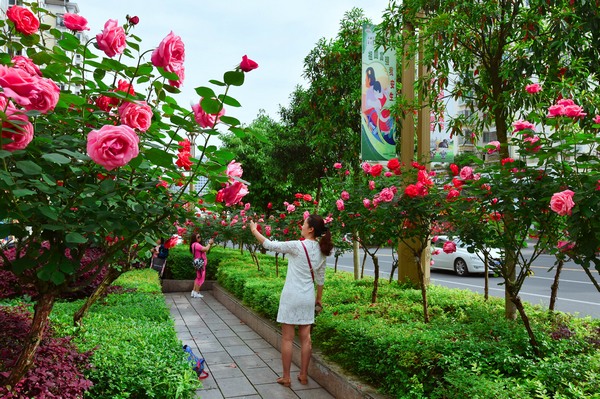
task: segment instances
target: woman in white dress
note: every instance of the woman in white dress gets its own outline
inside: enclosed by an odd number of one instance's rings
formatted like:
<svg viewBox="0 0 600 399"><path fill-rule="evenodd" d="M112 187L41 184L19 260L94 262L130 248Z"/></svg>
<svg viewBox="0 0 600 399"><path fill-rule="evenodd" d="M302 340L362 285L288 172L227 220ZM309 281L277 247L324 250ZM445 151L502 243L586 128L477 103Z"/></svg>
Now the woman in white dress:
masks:
<svg viewBox="0 0 600 399"><path fill-rule="evenodd" d="M271 241L258 232L254 222L250 221L249 225L252 233L258 241L266 249L280 253L288 254L288 267L285 283L280 298L277 321L282 324L282 345L281 349L283 370L283 376L277 379L278 383L287 387L291 385L290 371L292 358L293 341L295 333L295 327L298 326L301 348L301 363L298 378L301 384L308 384L308 368L312 352L310 329L314 322L315 308L323 306L321 302L326 268L326 257L330 254L333 247L330 233L321 216L312 214L305 219L300 235L305 239L283 242ZM315 297L314 281L317 286Z"/></svg>

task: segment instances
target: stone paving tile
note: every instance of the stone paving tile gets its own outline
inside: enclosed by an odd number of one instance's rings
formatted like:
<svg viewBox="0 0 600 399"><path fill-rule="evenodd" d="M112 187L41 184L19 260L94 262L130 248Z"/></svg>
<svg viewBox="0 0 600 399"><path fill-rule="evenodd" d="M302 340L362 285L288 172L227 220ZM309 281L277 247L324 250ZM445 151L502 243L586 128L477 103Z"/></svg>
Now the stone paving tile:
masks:
<svg viewBox="0 0 600 399"><path fill-rule="evenodd" d="M272 345L262 338L259 338L255 339L245 339L244 342L252 349L256 351L257 351L261 349L272 347L270 346Z"/></svg>
<svg viewBox="0 0 600 399"><path fill-rule="evenodd" d="M226 351L210 352L206 352L206 354L201 350L203 356L208 364L224 364L222 363L228 364L233 363L233 359L232 358Z"/></svg>
<svg viewBox="0 0 600 399"><path fill-rule="evenodd" d="M239 366L243 371L249 380L253 382L255 385L266 384L272 384L279 377L273 370L268 367L250 368L246 368Z"/></svg>
<svg viewBox="0 0 600 399"><path fill-rule="evenodd" d="M294 392L294 391L277 383L268 384L256 385L256 389L262 398L283 399L297 399L298 397Z"/></svg>
<svg viewBox="0 0 600 399"><path fill-rule="evenodd" d="M221 340L221 338L234 338L239 340L239 338L236 332L231 329L221 329L223 330L218 330L214 331L214 335Z"/></svg>
<svg viewBox="0 0 600 399"><path fill-rule="evenodd" d="M196 398L207 399L224 399L224 398L221 392L218 388L214 388L212 389L204 389L196 391Z"/></svg>
<svg viewBox="0 0 600 399"><path fill-rule="evenodd" d="M236 331L234 330L239 337L245 341L249 340L258 339L262 339L262 337L260 335L253 331Z"/></svg>
<svg viewBox="0 0 600 399"><path fill-rule="evenodd" d="M261 358L254 354L255 355L233 356L234 360L240 369L247 373L250 370L256 368L264 368L268 367L267 365Z"/></svg>
<svg viewBox="0 0 600 399"><path fill-rule="evenodd" d="M219 380L223 378L244 377L244 373L239 369L235 363L229 364L218 364L209 366L209 372L215 380Z"/></svg>
<svg viewBox="0 0 600 399"><path fill-rule="evenodd" d="M245 344L241 345L224 345L228 353L232 356L236 356L251 355L256 353L250 348L246 345Z"/></svg>
<svg viewBox="0 0 600 399"><path fill-rule="evenodd" d="M232 346L245 345L244 341L236 335L232 336L219 336L217 337L220 343L225 346Z"/></svg>
<svg viewBox="0 0 600 399"><path fill-rule="evenodd" d="M230 398L237 397L245 395L254 395L258 393L255 388L249 380L244 376L242 377L226 378L222 378L218 380L219 388L225 398ZM272 397L275 398L276 396Z"/></svg>

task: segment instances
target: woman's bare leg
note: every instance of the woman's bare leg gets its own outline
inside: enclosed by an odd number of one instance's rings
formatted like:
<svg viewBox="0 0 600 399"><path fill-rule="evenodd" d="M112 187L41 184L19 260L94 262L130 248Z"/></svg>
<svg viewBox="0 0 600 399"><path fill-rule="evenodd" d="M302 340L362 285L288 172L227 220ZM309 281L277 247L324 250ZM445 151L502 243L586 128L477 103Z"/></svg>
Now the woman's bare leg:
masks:
<svg viewBox="0 0 600 399"><path fill-rule="evenodd" d="M295 326L288 324L282 324L282 344L281 351L283 371L283 379L290 379L290 372L291 366L293 345L293 341L295 333Z"/></svg>
<svg viewBox="0 0 600 399"><path fill-rule="evenodd" d="M308 369L312 353L312 345L310 331L310 325L299 325L299 334L301 346L301 363L300 378L304 380L308 377Z"/></svg>

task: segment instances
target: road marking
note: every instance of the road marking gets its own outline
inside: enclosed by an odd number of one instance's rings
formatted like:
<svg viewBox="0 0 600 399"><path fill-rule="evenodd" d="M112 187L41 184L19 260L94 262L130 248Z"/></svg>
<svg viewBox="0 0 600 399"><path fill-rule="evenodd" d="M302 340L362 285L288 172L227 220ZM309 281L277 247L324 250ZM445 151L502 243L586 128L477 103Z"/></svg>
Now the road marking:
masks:
<svg viewBox="0 0 600 399"><path fill-rule="evenodd" d="M477 288L479 289L483 289L483 287L476 285L456 282L447 280L439 279L431 279L431 281L437 281L452 284L460 285ZM596 306L600 306L600 303L578 300L558 297L556 298L562 301L576 302L577 303L586 304ZM549 295L543 295L531 293L524 292L520 292L519 295L528 295L536 297L544 298L545 299L549 299ZM489 287L489 290L499 291L503 292L506 290L497 288Z"/></svg>

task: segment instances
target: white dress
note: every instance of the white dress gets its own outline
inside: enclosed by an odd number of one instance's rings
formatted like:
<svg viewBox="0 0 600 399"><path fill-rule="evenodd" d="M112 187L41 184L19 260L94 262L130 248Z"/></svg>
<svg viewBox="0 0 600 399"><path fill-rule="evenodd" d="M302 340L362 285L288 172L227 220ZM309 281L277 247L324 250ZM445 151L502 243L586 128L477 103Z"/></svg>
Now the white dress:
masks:
<svg viewBox="0 0 600 399"><path fill-rule="evenodd" d="M263 241L263 247L274 252L288 254L288 268L285 283L280 298L277 318L276 322L295 325L307 325L314 324L315 291L308 262L301 241L290 241L282 242L267 240ZM312 264L315 281L319 286L324 284L326 264L326 258L320 250L319 243L311 240L303 240Z"/></svg>

